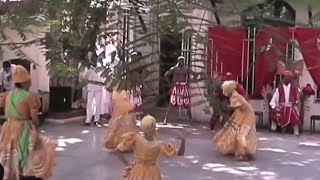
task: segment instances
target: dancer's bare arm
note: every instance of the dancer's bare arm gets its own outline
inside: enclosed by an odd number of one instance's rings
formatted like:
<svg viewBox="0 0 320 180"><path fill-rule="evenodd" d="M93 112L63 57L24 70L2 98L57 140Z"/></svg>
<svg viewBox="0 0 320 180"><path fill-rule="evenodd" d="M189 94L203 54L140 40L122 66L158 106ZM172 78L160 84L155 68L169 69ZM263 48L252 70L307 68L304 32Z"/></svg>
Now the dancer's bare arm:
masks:
<svg viewBox="0 0 320 180"><path fill-rule="evenodd" d="M38 128L40 124L39 120L38 119L38 110L34 109L35 110L31 110L30 114L31 112L31 118L32 122L36 128Z"/></svg>
<svg viewBox="0 0 320 180"><path fill-rule="evenodd" d="M229 105L228 107L227 105L227 111L233 111L237 109L238 108L240 107L234 107Z"/></svg>
<svg viewBox="0 0 320 180"><path fill-rule="evenodd" d="M31 97L28 102L29 102L29 106L31 119L35 127L38 129L38 128L40 124L39 120L38 119L38 113L41 106L41 102L40 98L34 95L35 96L31 96Z"/></svg>
<svg viewBox="0 0 320 180"><path fill-rule="evenodd" d="M121 162L123 162L126 166L130 164L129 163L126 159L121 151L117 148L116 150L116 154Z"/></svg>
<svg viewBox="0 0 320 180"><path fill-rule="evenodd" d="M183 156L185 152L185 136L186 136L184 132L185 131L175 131L175 133L178 137L176 138L181 140L181 142L180 147L179 147L177 155L179 156Z"/></svg>
<svg viewBox="0 0 320 180"><path fill-rule="evenodd" d="M1 93L0 96L0 108L3 108L5 105L5 97L4 93Z"/></svg>
<svg viewBox="0 0 320 180"><path fill-rule="evenodd" d="M195 72L189 68L188 69L188 73L192 75L193 76L192 81L193 81L197 80L198 76L198 73Z"/></svg>
<svg viewBox="0 0 320 180"><path fill-rule="evenodd" d="M179 150L178 149L178 154L176 155L180 156L183 156L185 152L185 140L183 137L181 140L181 144Z"/></svg>
<svg viewBox="0 0 320 180"><path fill-rule="evenodd" d="M173 76L174 71L174 67L171 68L171 69L167 71L164 75L165 80L170 84L171 83L169 78L172 74Z"/></svg>

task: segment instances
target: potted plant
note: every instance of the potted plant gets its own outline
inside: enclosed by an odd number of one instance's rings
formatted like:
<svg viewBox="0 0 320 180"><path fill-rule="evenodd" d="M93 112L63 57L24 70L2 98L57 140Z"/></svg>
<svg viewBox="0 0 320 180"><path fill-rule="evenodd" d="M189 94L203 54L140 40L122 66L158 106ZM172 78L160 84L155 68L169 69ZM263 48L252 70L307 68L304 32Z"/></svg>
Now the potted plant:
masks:
<svg viewBox="0 0 320 180"><path fill-rule="evenodd" d="M75 82L77 78L77 73L76 75L77 70L76 68L68 66L66 64L59 62L60 63L51 64L49 71L50 78L50 96L49 100L50 112L66 112L71 111L72 105L72 99L73 89Z"/></svg>

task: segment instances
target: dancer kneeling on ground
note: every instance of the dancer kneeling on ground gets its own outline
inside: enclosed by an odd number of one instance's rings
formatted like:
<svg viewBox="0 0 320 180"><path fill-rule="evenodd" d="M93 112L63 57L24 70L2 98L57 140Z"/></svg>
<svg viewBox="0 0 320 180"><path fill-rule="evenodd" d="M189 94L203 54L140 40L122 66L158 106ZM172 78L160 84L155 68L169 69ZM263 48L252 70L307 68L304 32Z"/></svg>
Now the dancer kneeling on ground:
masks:
<svg viewBox="0 0 320 180"><path fill-rule="evenodd" d="M114 150L120 142L121 140L122 135L123 135L128 132L138 132L138 128L136 124L136 117L134 111L133 113L134 107L133 105L129 103L129 94L128 92L124 90L118 91L118 87L114 87L112 101L113 99L113 113L111 118L108 124L108 127L107 132L104 138L104 144L105 148Z"/></svg>
<svg viewBox="0 0 320 180"><path fill-rule="evenodd" d="M142 119L141 124L141 128L144 134L144 137L137 133L127 133L124 135L122 137L121 143L117 147L117 153L120 159L128 166L125 170L123 177L123 180L162 180L162 177L158 167L157 166L157 160L160 154L169 157L176 155L182 156L184 153L185 145L185 141L183 137L181 137L181 145L179 150L175 149L172 145L165 143L161 141L155 141L154 138L156 134L156 120L152 116L148 115ZM135 149L134 150L135 158L136 159L134 164L129 167L129 164L121 152L131 148Z"/></svg>
<svg viewBox="0 0 320 180"><path fill-rule="evenodd" d="M27 176L33 176L47 179L52 176L52 169L55 165L56 150L57 144L55 141L40 135L38 128L39 122L37 116L38 110L40 109L41 105L40 99L28 92L31 85L30 77L26 69L21 66L17 66L13 73L13 77L15 85L15 89L14 90L1 95L0 105L5 107L5 112L7 120L2 127L0 135L0 161L3 166L5 171L4 176L4 180L18 180L22 177Z"/></svg>
<svg viewBox="0 0 320 180"><path fill-rule="evenodd" d="M227 155L233 155L239 160L248 160L252 158L256 154L257 144L256 134L255 117L254 111L250 104L246 101L244 97L239 94L236 90L237 85L235 81L225 81L222 86L223 92L225 96L229 97L230 101L230 109L234 110L230 120L226 124L217 134L214 138L214 141L217 145L222 154Z"/></svg>

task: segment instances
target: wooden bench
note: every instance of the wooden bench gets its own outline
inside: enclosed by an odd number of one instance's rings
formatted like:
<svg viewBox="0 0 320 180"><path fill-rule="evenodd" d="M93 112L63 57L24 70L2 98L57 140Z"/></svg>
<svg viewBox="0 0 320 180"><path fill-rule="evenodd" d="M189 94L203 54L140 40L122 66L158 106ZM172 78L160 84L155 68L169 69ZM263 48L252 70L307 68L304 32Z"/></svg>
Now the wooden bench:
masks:
<svg viewBox="0 0 320 180"><path fill-rule="evenodd" d="M259 128L263 127L263 112L257 111L259 112L255 112L255 116L259 117L258 118L258 122L257 127L261 127Z"/></svg>
<svg viewBox="0 0 320 180"><path fill-rule="evenodd" d="M311 134L313 134L315 130L315 123L316 121L320 121L320 115L312 115L310 118L310 130Z"/></svg>

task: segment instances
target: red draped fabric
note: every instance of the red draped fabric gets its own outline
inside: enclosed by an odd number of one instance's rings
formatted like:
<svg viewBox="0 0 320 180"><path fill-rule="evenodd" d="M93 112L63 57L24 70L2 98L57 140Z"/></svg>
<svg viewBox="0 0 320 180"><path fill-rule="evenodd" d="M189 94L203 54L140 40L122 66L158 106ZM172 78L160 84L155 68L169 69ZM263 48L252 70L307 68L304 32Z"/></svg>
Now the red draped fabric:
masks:
<svg viewBox="0 0 320 180"><path fill-rule="evenodd" d="M263 88L268 85L272 85L275 76L277 71L277 61L286 59L285 58L287 43L291 37L288 28L266 28L259 30L259 31L256 37L256 50L257 54L255 66L255 97L262 97L261 93ZM272 42L269 40L272 39Z"/></svg>
<svg viewBox="0 0 320 180"><path fill-rule="evenodd" d="M247 67L246 53L247 55L247 47L244 42L246 38L246 31L243 27L228 29L221 27L213 27L209 29L209 37L213 40L215 48L214 50L218 52L218 59L215 63L215 57L212 65L217 66L217 71L223 75L227 73L227 72L231 72L234 76L242 76L242 67ZM244 71L244 75L246 75L248 71ZM210 55L213 57L213 54Z"/></svg>
<svg viewBox="0 0 320 180"><path fill-rule="evenodd" d="M307 68L308 68L311 75L314 81L319 88L320 86L320 42L317 40L320 40L320 29L302 28L296 28L295 33L297 41L298 40L301 51Z"/></svg>
<svg viewBox="0 0 320 180"><path fill-rule="evenodd" d="M268 85L272 85L275 76L277 71L277 62L286 60L285 59L287 44L290 40L294 38L298 40L305 63L313 79L319 88L320 86L320 29L302 28L265 28L259 30L256 37L256 50L257 54L255 66L255 96L261 96L262 88ZM247 77L247 62L248 48L246 40L246 30L241 27L229 29L221 27L211 27L209 30L209 39L214 42L209 41L208 50L208 72L215 70L224 75L225 73L230 72L234 75L240 77L242 74ZM272 42L271 49L267 50L266 47L270 42L270 38L272 38ZM217 51L219 57L215 57Z"/></svg>

